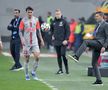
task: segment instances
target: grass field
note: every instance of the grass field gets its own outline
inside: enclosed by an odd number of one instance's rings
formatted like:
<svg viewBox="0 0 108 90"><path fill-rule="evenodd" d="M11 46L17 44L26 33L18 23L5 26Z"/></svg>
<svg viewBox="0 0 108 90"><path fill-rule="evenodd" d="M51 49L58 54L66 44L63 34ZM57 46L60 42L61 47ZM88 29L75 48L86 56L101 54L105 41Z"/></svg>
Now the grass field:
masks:
<svg viewBox="0 0 108 90"><path fill-rule="evenodd" d="M104 83L104 85L102 86L92 86L92 84L91 83L95 81L95 77L88 77L87 74L87 68L90 64L91 61L89 57L85 56L82 56L81 59L80 63L78 64L73 61L69 61L69 65L70 73L71 74L67 75L65 73L62 75L56 75L55 73L58 69L57 65L56 58L40 58L40 65L37 72L39 78L53 86L59 90L108 90L108 78L102 78ZM15 72L9 71L9 69L12 65L12 58L4 56L0 56L0 90L32 90L50 90L52 89L45 84L40 81L35 81L31 79L30 81L26 81L24 76L24 72L23 71ZM23 62L23 58L21 58L21 62ZM32 59L31 62L32 64Z"/></svg>

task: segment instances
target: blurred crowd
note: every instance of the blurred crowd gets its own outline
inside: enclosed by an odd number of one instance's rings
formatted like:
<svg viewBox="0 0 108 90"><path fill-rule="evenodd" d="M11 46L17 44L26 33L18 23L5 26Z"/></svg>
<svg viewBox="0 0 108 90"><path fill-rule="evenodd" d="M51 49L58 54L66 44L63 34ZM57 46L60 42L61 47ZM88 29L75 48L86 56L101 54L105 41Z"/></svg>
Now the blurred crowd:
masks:
<svg viewBox="0 0 108 90"><path fill-rule="evenodd" d="M78 18L76 21L73 17L71 20L67 20L67 17L64 17L64 18L68 23L70 27L70 34L67 47L67 50L73 50L74 54L76 52L78 48L81 44L83 40L83 33L84 29L85 19L84 17ZM46 32L44 32L41 30L43 38L44 38L45 44L47 49L51 52L55 51L54 50L53 44L51 40L52 36L51 38L51 34L50 30ZM43 20L42 16L37 17L39 18L40 25L41 25L46 22L46 24L47 22L50 26L51 24L54 19L54 18L51 13L52 12L48 12L47 15L47 17L45 21Z"/></svg>
<svg viewBox="0 0 108 90"><path fill-rule="evenodd" d="M88 20L84 20L86 19L83 17L81 17L77 19L71 18L69 21L66 16L65 18L64 16L64 18L68 23L70 27L70 34L67 47L67 50L72 50L74 54L77 50L79 46L80 48L81 43L82 43L84 38L82 37L86 34L84 32L85 28L85 24L94 24L95 26L96 22L94 18L94 14L92 15L91 16ZM54 49L53 45L51 41L52 36L51 38L51 34L50 30L46 32L44 32L41 30L42 31L42 35L44 39L46 47L51 53L52 51L53 53ZM41 25L45 22L49 24L50 26L51 24L54 19L54 17L53 17L51 12L47 12L47 17L45 21L43 20L42 16L37 17L39 18L40 25ZM106 21L107 23L108 21L108 14L107 16L105 13L104 18Z"/></svg>

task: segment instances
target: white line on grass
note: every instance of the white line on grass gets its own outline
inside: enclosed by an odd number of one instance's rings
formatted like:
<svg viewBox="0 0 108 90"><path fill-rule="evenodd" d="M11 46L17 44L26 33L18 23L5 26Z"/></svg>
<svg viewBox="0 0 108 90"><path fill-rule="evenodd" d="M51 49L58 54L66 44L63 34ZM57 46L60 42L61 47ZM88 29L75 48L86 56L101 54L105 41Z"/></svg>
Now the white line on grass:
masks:
<svg viewBox="0 0 108 90"><path fill-rule="evenodd" d="M42 82L42 83L46 85L53 90L58 90L56 87L48 83L41 79L38 80ZM55 55L42 54L41 56L44 57L55 57ZM1 53L5 56L7 56L11 57L11 54L6 52ZM12 61L12 63L13 63L13 62Z"/></svg>
<svg viewBox="0 0 108 90"><path fill-rule="evenodd" d="M57 88L48 83L41 79L38 80L45 84L50 88L53 90L59 90Z"/></svg>
<svg viewBox="0 0 108 90"><path fill-rule="evenodd" d="M56 79L45 79L45 81L54 81L59 82L70 81L74 81L75 82L80 81L78 82L82 81L86 82L91 81L93 80L84 80L80 79L82 80L76 79L78 80L74 79L76 80L64 79L60 80Z"/></svg>
<svg viewBox="0 0 108 90"><path fill-rule="evenodd" d="M40 57L56 57L56 54L40 54ZM7 56L11 56L11 54L7 52L2 52L3 55ZM21 55L22 56L23 56L22 52ZM31 56L33 56L32 53Z"/></svg>

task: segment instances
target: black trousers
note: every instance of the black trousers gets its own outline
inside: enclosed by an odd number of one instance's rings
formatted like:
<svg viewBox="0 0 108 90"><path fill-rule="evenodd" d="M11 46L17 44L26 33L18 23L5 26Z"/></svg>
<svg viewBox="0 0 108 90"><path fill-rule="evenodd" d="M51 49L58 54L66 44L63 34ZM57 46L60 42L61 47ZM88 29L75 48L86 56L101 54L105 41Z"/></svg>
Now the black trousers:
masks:
<svg viewBox="0 0 108 90"><path fill-rule="evenodd" d="M55 46L56 51L57 55L57 63L58 61L59 70L62 70L62 60L63 60L66 71L67 73L68 71L68 61L66 57L66 46L62 45L60 46Z"/></svg>
<svg viewBox="0 0 108 90"><path fill-rule="evenodd" d="M76 56L80 57L82 53L86 50L87 47L89 47L93 49L92 56L92 64L93 68L96 78L96 79L101 80L101 77L99 69L97 65L99 56L100 56L100 51L102 47L102 45L99 41L95 40L85 40L85 42L84 40L82 44L75 54Z"/></svg>
<svg viewBox="0 0 108 90"><path fill-rule="evenodd" d="M10 44L10 48L11 54L14 60L15 64L14 66L18 68L23 66L21 65L19 60L20 58L20 48L21 42L19 38L14 40L12 39L11 38Z"/></svg>

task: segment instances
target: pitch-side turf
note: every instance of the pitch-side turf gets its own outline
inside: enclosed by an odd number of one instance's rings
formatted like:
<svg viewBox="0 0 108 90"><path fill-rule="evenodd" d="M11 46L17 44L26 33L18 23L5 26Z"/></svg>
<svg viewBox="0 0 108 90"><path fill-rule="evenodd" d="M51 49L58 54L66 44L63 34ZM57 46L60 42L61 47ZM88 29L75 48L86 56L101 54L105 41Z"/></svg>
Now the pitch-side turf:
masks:
<svg viewBox="0 0 108 90"><path fill-rule="evenodd" d="M1 55L0 58L0 90L108 90L108 78L102 78L104 83L104 85L102 86L92 86L92 84L95 80L95 77L88 77L87 74L87 70L88 66L90 66L91 61L90 59L92 58L85 56L83 56L79 59L81 59L79 63L75 63L74 61L69 60L69 70L70 74L68 75L65 74L65 70L63 75L57 75L55 74L58 69L56 59L55 57L41 57L40 59L40 63L39 67L37 71L38 76L40 80L41 81L34 81L31 77L31 80L30 81L26 81L24 75L24 71L15 72L13 71L9 71L9 69L13 64L12 58L10 57ZM33 61L33 59L32 57L30 64L30 68L31 70L31 65ZM22 65L24 60L22 57L21 59Z"/></svg>

